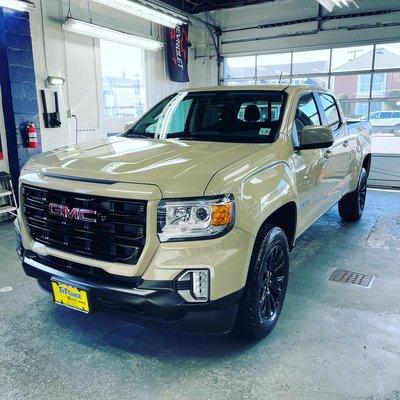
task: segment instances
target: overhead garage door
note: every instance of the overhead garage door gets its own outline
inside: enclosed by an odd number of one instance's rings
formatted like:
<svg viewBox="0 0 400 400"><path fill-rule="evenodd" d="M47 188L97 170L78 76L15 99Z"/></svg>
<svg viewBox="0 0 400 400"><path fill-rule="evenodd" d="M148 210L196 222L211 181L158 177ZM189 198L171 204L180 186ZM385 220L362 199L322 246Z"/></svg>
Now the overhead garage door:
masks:
<svg viewBox="0 0 400 400"><path fill-rule="evenodd" d="M373 128L372 147L373 155L371 171L369 183L374 185L381 186L400 187L400 111L399 114L394 117L390 116L387 120L388 124L383 126L379 125L375 125L372 119ZM384 112L385 116L390 112Z"/></svg>

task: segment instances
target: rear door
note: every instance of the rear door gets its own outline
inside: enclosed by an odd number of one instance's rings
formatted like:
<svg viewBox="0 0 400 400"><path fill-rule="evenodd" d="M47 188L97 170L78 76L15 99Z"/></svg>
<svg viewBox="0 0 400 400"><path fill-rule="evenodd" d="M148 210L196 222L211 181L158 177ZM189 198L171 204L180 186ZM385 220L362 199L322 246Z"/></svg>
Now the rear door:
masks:
<svg viewBox="0 0 400 400"><path fill-rule="evenodd" d="M331 205L335 204L342 196L350 190L350 186L352 182L352 159L355 153L356 137L349 137L347 133L347 128L334 97L327 93L319 92L317 96L323 126L328 124L332 129L334 137L334 144L325 154L326 161L325 170L325 175L328 182L329 190L328 196Z"/></svg>

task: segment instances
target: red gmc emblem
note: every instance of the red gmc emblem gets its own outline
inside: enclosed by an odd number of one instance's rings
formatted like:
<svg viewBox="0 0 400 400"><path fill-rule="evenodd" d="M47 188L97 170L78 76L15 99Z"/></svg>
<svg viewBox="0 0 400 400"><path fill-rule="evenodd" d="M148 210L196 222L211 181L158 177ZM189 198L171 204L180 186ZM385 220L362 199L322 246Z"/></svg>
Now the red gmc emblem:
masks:
<svg viewBox="0 0 400 400"><path fill-rule="evenodd" d="M90 222L97 223L97 211L79 208L74 208L70 209L67 205L63 205L55 203L50 203L48 207L49 213L54 216L62 217L86 222Z"/></svg>

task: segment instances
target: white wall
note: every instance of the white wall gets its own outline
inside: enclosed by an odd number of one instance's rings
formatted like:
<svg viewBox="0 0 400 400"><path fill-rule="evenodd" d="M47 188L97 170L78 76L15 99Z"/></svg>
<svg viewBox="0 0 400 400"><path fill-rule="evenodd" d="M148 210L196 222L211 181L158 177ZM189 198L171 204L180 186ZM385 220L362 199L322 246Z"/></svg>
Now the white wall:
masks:
<svg viewBox="0 0 400 400"><path fill-rule="evenodd" d="M111 120L103 118L101 111L101 68L98 40L62 31L61 24L68 12L68 2L59 0L43 0L43 16L47 62L46 71L41 11L38 5L31 15L31 25L37 86L38 90L45 88L44 80L49 75L66 77L66 84L58 89L60 104L62 127L55 129L46 129L42 123L41 128L43 151L75 143L75 119L66 117L68 109L78 117L80 130L78 142L82 142L106 136L107 133L121 131L126 121L122 120ZM90 2L91 10L88 10L88 1L72 0L72 16L88 21L92 15L94 23L162 41L162 33L157 25L136 17ZM215 59L210 59L211 49L207 44L207 33L202 25L195 23L189 27L189 38L195 44L190 53L190 68L191 86L204 86L216 81L216 75L210 66L216 67ZM162 98L175 91L190 85L170 82L166 74L163 49L156 52L147 52L146 62L147 104L149 108ZM42 105L39 99L39 109L42 114ZM200 43L197 50L195 38ZM195 59L195 53L202 57ZM48 103L52 101L49 94Z"/></svg>

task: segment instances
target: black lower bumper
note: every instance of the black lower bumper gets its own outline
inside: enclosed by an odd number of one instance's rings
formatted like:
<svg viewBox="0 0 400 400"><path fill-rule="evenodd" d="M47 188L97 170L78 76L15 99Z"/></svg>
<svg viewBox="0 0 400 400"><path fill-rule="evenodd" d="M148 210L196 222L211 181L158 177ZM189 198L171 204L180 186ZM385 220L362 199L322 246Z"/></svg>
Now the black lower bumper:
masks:
<svg viewBox="0 0 400 400"><path fill-rule="evenodd" d="M51 280L55 279L78 287L85 288L89 291L89 300L93 311L104 311L117 317L143 325L152 327L189 333L212 334L223 334L232 330L236 318L241 291L237 292L218 300L200 304L191 304L184 302L175 289L175 281L149 281L139 280L134 285L124 284L119 285L115 283L109 284L86 278L58 270L49 263L44 263L39 259L29 258L25 255L22 262L25 274L38 280L41 287L51 294Z"/></svg>

